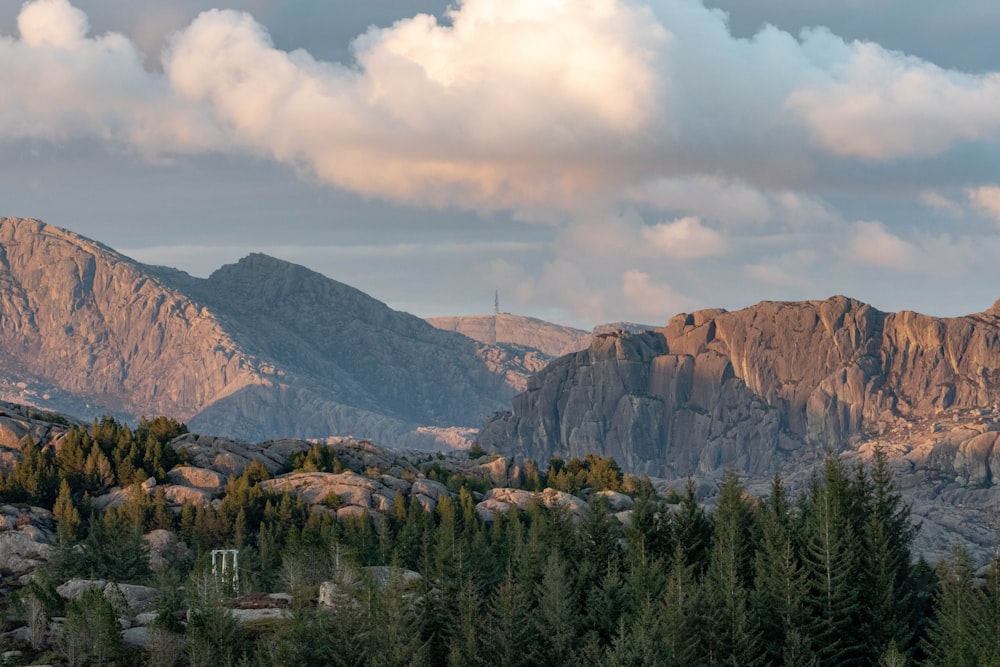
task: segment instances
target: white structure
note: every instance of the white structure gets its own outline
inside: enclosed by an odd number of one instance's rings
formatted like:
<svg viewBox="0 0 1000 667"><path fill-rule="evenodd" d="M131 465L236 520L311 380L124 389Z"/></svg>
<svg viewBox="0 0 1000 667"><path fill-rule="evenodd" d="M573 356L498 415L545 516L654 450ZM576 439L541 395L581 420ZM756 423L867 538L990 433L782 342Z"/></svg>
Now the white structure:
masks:
<svg viewBox="0 0 1000 667"><path fill-rule="evenodd" d="M238 551L234 549L216 549L211 552L212 562L212 573L221 589L233 595L239 595L239 589Z"/></svg>

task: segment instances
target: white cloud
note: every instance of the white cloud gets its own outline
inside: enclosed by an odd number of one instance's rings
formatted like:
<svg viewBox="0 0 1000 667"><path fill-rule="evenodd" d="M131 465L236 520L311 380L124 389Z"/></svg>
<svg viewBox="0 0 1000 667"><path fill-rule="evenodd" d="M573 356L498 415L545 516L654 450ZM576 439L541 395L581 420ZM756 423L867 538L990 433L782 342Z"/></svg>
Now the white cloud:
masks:
<svg viewBox="0 0 1000 667"><path fill-rule="evenodd" d="M666 222L643 228L642 233L643 240L651 251L662 256L680 259L694 259L725 254L727 250L726 240L721 234L706 226L696 217L684 217L671 222Z"/></svg>
<svg viewBox="0 0 1000 667"><path fill-rule="evenodd" d="M414 204L482 209L588 210L596 202L645 201L663 210L728 224L759 223L783 212L776 198L796 188L819 163L843 156L879 159L928 157L968 141L994 141L1000 133L1000 74L966 75L863 42L849 43L823 30L807 32L799 39L770 26L749 39L732 38L723 15L694 0L674 0L647 4L623 0L461 1L442 20L423 14L366 32L354 41L355 64L323 62L303 51L282 51L249 13L207 10L174 36L162 58L165 75L143 69L145 56L120 33L87 37L87 17L64 0L34 0L21 9L21 39L0 38L0 138L96 137L152 156L205 151L250 152L285 163L318 180L351 191Z"/></svg>
<svg viewBox="0 0 1000 667"><path fill-rule="evenodd" d="M876 44L864 42L846 43L823 30L805 34L804 51L817 51L819 70L814 74L816 81L789 94L787 105L792 112L800 114L823 148L837 155L876 160L925 157L938 154L962 142L982 140L995 141L1000 134L1000 74L972 75L942 69L928 62L887 50Z"/></svg>
<svg viewBox="0 0 1000 667"><path fill-rule="evenodd" d="M634 201L655 206L658 210L676 211L689 215L736 224L760 223L770 220L774 212L767 196L759 190L737 181L726 181L714 176L696 174L689 177L673 178L657 178L644 182L629 190L628 197Z"/></svg>
<svg viewBox="0 0 1000 667"><path fill-rule="evenodd" d="M853 224L853 235L847 250L849 258L854 262L871 266L902 271L915 270L920 252L916 246L889 232L881 222L859 221Z"/></svg>
<svg viewBox="0 0 1000 667"><path fill-rule="evenodd" d="M747 265L744 269L745 275L755 281L767 285L785 288L800 288L803 284L803 279L799 276L793 275L776 264L768 262Z"/></svg>
<svg viewBox="0 0 1000 667"><path fill-rule="evenodd" d="M50 46L66 49L75 47L83 41L89 29L88 20L85 13L69 4L68 0L40 0L37 2L25 5L18 18L18 27L23 43L31 47Z"/></svg>
<svg viewBox="0 0 1000 667"><path fill-rule="evenodd" d="M962 206L957 202L936 191L927 191L920 193L919 198L922 203L933 210L949 214L958 214L962 212Z"/></svg>
<svg viewBox="0 0 1000 667"><path fill-rule="evenodd" d="M148 72L143 68L141 55L125 37L114 32L95 38L87 37L87 17L64 0L38 0L24 5L19 17L20 41L0 37L0 66L5 74L0 79L0 140L32 139L61 140L83 137L97 137L115 146L151 155L161 153L166 145L172 153L210 150L221 146L218 131L209 115L202 109L178 99L162 77Z"/></svg>
<svg viewBox="0 0 1000 667"><path fill-rule="evenodd" d="M967 192L969 199L977 208L1000 223L1000 186L982 186L975 188L970 188Z"/></svg>
<svg viewBox="0 0 1000 667"><path fill-rule="evenodd" d="M635 314L638 319L647 319L653 324L666 323L671 315L691 309L694 304L693 300L677 292L668 284L654 281L648 273L635 269L629 269L622 276L622 295L629 312Z"/></svg>

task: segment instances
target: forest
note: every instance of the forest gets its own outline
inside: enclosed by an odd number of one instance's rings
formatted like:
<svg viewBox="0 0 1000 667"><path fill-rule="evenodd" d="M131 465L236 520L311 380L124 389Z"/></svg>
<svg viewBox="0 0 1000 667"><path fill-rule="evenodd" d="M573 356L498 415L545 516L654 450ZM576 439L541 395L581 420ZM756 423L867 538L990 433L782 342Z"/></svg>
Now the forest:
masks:
<svg viewBox="0 0 1000 667"><path fill-rule="evenodd" d="M1000 558L983 574L959 547L948 560L933 565L916 556L911 545L918 528L896 490L885 454L877 452L868 466L851 468L831 455L802 490L790 494L777 476L766 498L750 497L735 472L727 475L711 510L699 503L692 482L684 493L659 496L650 481L623 474L614 460L595 457L526 464L525 489L557 488L590 499L585 517L537 502L482 520L475 507L487 485L432 462L423 472L452 490L432 511L399 493L388 512L337 519L338 496L311 507L292 493L270 493L259 484L271 475L263 465L251 462L214 503L171 507L161 490L147 491L141 484L150 477L160 480L187 455L170 444L186 427L164 416L130 427L108 417L69 431L56 451L27 441L20 461L0 477L0 498L5 504L51 508L58 541L51 562L1 600L3 629L28 628L31 641L3 640L1 664L260 666L529 666L533 665L680 666L701 665L819 667L850 665L1000 666ZM55 588L72 577L147 585L160 591L147 645L142 648L123 644L120 618L131 613L113 587L65 600ZM317 445L287 461L286 470L338 472L346 467L327 446ZM241 623L229 609L280 590L283 611L276 617ZM145 533L165 529L187 547L152 572ZM236 549L240 565L238 582L212 573L212 549ZM612 512L601 490L628 493L635 506L624 524ZM126 501L100 512L93 499L118 486L129 490Z"/></svg>

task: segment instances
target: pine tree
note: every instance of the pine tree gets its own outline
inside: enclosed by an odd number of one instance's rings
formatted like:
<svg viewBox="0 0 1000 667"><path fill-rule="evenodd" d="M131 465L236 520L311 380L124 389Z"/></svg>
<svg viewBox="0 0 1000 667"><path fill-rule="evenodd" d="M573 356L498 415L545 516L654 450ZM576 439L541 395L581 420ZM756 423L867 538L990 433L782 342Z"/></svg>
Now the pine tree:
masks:
<svg viewBox="0 0 1000 667"><path fill-rule="evenodd" d="M57 533L60 544L69 544L76 541L81 521L80 513L73 502L69 484L64 478L60 485L59 494L53 509L53 515L57 523Z"/></svg>
<svg viewBox="0 0 1000 667"><path fill-rule="evenodd" d="M762 533L755 559L755 571L753 605L761 626L763 646L770 664L782 664L788 654L800 661L807 650L808 638L804 636L802 624L806 603L806 581L796 545L787 499L780 477L776 476L772 483L770 498L761 516Z"/></svg>
<svg viewBox="0 0 1000 667"><path fill-rule="evenodd" d="M714 516L713 540L710 560L701 589L702 596L700 606L704 630L703 658L706 664L739 667L750 667L759 663L762 658L758 625L750 605L750 571L754 546L755 527L752 511L744 497L744 491L735 473L730 471L720 489L719 503Z"/></svg>
<svg viewBox="0 0 1000 667"><path fill-rule="evenodd" d="M544 640L546 663L555 666L576 665L577 607L572 591L572 585L562 557L554 548L547 559L541 584L538 590L536 614L539 634Z"/></svg>
<svg viewBox="0 0 1000 667"><path fill-rule="evenodd" d="M858 540L851 522L852 490L840 460L831 457L827 459L822 480L814 479L804 499L802 531L804 535L804 571L809 591L806 606L810 620L807 635L821 667L863 664L863 639L857 631L856 620L860 613L860 591L858 587Z"/></svg>
<svg viewBox="0 0 1000 667"><path fill-rule="evenodd" d="M911 646L915 628L911 624L911 610L916 602L915 597L911 547L918 528L911 521L909 507L905 506L894 488L885 453L878 447L875 452L871 477L871 491L867 517L862 527L861 573L865 592L862 620L870 659L875 660L886 652L891 642L901 651Z"/></svg>
<svg viewBox="0 0 1000 667"><path fill-rule="evenodd" d="M699 634L696 630L695 611L694 607L699 594L698 587L694 577L694 567L687 564L685 550L678 544L675 548L670 564L662 607L662 613L666 656L664 663L679 667L695 664L698 654Z"/></svg>
<svg viewBox="0 0 1000 667"><path fill-rule="evenodd" d="M483 644L488 647L491 664L497 667L523 667L536 664L544 664L532 622L530 598L518 584L512 571L508 568L504 581L495 591L490 601L485 626L483 630L484 637Z"/></svg>
<svg viewBox="0 0 1000 667"><path fill-rule="evenodd" d="M981 602L980 592L973 585L973 569L970 557L966 551L956 547L953 551L950 559L939 565L940 588L935 605L935 614L929 626L926 639L923 647L928 658L927 663L935 667L978 667L978 615Z"/></svg>

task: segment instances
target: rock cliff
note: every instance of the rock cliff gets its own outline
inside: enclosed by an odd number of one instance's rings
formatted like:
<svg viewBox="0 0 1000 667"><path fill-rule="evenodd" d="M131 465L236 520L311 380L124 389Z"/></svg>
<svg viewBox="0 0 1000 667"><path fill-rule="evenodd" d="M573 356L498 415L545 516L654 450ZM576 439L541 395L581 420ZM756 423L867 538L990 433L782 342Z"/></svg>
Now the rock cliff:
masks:
<svg viewBox="0 0 1000 667"><path fill-rule="evenodd" d="M164 414L184 420L200 431L247 439L356 435L388 444L417 444L427 437L413 435L417 427L477 426L486 414L501 407L540 364L525 356L433 328L417 317L395 311L357 290L296 265L262 255L252 255L201 280L171 269L141 265L98 243L36 220L0 218L0 374L5 397L87 417L104 413L125 417Z"/></svg>
<svg viewBox="0 0 1000 667"><path fill-rule="evenodd" d="M589 452L616 458L626 470L671 478L710 473L729 467L754 475L776 472L791 462L812 459L909 420L920 419L951 409L989 408L1000 402L1000 308L965 317L941 319L909 312L885 313L848 298L836 297L827 300L792 303L765 302L737 312L711 310L675 316L663 329L635 335L619 334L598 335L586 350L559 359L529 381L528 390L513 399L512 412L496 414L482 428L478 441L488 448L546 461L551 455L582 456Z"/></svg>

